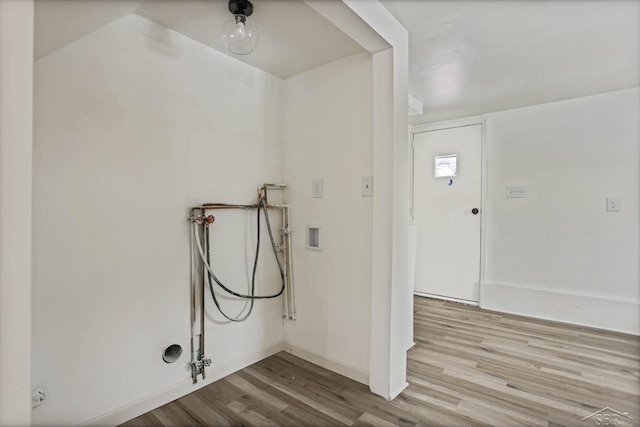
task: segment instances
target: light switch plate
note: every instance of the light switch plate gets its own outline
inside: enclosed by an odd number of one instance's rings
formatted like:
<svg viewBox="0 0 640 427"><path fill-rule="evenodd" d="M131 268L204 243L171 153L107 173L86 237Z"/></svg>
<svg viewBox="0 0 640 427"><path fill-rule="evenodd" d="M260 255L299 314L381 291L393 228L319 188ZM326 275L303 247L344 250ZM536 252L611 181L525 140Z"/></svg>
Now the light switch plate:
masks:
<svg viewBox="0 0 640 427"><path fill-rule="evenodd" d="M323 179L315 179L313 180L312 193L312 197L315 198L322 198L323 196Z"/></svg>
<svg viewBox="0 0 640 427"><path fill-rule="evenodd" d="M620 199L618 198L611 197L607 197L606 201L607 203L606 208L607 212L619 212L620 210Z"/></svg>
<svg viewBox="0 0 640 427"><path fill-rule="evenodd" d="M363 177L362 180L362 196L366 197L370 197L373 196L373 179L372 175L367 177Z"/></svg>

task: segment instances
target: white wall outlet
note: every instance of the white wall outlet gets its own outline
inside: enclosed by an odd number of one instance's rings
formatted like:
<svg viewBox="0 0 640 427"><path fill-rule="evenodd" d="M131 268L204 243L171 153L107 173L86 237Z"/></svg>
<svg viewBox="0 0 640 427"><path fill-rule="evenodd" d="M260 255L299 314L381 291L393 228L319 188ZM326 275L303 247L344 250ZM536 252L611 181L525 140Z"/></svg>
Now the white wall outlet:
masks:
<svg viewBox="0 0 640 427"><path fill-rule="evenodd" d="M609 212L619 212L620 210L620 198L608 197L606 199L606 211Z"/></svg>
<svg viewBox="0 0 640 427"><path fill-rule="evenodd" d="M526 198L526 186L507 186L506 189L506 198L510 199L513 198Z"/></svg>
<svg viewBox="0 0 640 427"><path fill-rule="evenodd" d="M370 197L373 196L373 179L372 175L367 177L363 177L362 180L362 196L366 197Z"/></svg>
<svg viewBox="0 0 640 427"><path fill-rule="evenodd" d="M323 196L323 179L315 179L313 180L312 191L312 197L315 198L322 198Z"/></svg>

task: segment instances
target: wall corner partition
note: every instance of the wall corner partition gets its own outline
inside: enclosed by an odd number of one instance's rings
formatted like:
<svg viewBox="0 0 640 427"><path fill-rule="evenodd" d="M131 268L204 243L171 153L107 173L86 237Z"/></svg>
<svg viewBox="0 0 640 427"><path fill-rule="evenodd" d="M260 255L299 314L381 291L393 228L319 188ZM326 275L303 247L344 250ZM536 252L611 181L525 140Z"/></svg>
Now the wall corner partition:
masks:
<svg viewBox="0 0 640 427"><path fill-rule="evenodd" d="M412 319L412 311L406 312L407 302L413 297L408 277L408 265L409 178L407 165L408 153L408 32L384 7L380 2L364 2L348 0L341 2L325 2L321 0L306 0L308 4L331 22L350 36L373 56L373 166L376 191L373 204L373 235L371 301L371 326L369 386L373 392L387 399L394 399L406 386L406 338Z"/></svg>

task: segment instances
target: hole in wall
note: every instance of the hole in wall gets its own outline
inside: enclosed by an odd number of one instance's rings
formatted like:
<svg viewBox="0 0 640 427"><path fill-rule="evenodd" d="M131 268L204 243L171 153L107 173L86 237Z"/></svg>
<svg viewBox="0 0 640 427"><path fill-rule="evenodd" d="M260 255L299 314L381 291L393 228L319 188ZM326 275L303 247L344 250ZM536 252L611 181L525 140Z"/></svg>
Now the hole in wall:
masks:
<svg viewBox="0 0 640 427"><path fill-rule="evenodd" d="M182 352L182 349L180 345L176 344L172 344L164 349L163 356L163 360L167 363L173 363L177 361L180 357Z"/></svg>

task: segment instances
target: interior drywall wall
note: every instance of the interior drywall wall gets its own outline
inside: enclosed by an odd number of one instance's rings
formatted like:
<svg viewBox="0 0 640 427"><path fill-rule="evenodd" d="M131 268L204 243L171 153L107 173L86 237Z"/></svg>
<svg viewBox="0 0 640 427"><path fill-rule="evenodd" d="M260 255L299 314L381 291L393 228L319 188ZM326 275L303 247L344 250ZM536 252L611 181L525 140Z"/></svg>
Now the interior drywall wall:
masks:
<svg viewBox="0 0 640 427"><path fill-rule="evenodd" d="M44 384L48 392L47 400L32 412L35 425L76 425L180 386L191 391L189 365L190 300L188 207L207 202L245 203L254 201L258 184L281 180L283 81L135 15L129 15L35 62L35 112L33 232L33 385ZM211 302L207 303L207 344L205 354L213 359L205 384L254 357L282 346L282 304L279 300L257 302L252 318L243 324L222 324ZM253 214L217 214L212 231L214 263L223 279L244 291L252 266L255 237ZM279 281L264 241L258 292L277 289ZM166 364L161 358L164 347L175 342L185 349L178 363Z"/></svg>
<svg viewBox="0 0 640 427"><path fill-rule="evenodd" d="M30 426L31 418L30 398L31 382L30 368L31 364L31 210L33 107L33 17L34 5L32 0L19 1L0 1L0 426Z"/></svg>
<svg viewBox="0 0 640 427"><path fill-rule="evenodd" d="M317 68L285 80L285 132L283 176L289 186L288 198L292 211L293 253L296 290L297 320L285 323L285 340L290 351L362 382L368 382L370 343L370 314L372 255L372 197L363 197L361 193L362 178L373 175L372 114L372 61L369 53L361 53ZM306 225L322 225L322 251L306 249ZM313 198L312 189L314 179L323 179L323 193L321 198Z"/></svg>
<svg viewBox="0 0 640 427"><path fill-rule="evenodd" d="M380 2L366 2L355 0L343 0L348 7L388 44L390 48L370 49L373 61L373 112L374 122L373 139L374 153L373 157L374 175L378 190L373 203L373 255L371 316L370 390L386 399L394 399L408 384L406 380L406 350L413 316L412 307L412 291L408 273L409 246L409 175L407 165L409 157L408 130L408 106L406 100L408 92L408 32Z"/></svg>
<svg viewBox="0 0 640 427"><path fill-rule="evenodd" d="M481 285L480 305L486 308L640 334L639 211L640 92L638 88L624 90L490 114L487 118L488 170L488 199L484 204L487 226L483 234L487 239L485 280ZM506 199L506 186L526 186L526 198ZM606 212L606 197L620 198L620 212Z"/></svg>
<svg viewBox="0 0 640 427"><path fill-rule="evenodd" d="M377 190L373 202L371 314L371 327L369 385L373 392L388 399L395 398L408 384L406 380L406 350L410 337L412 317L412 289L409 280L408 264L409 254L408 246L409 238L408 214L409 204L409 177L407 163L409 157L408 134L408 106L406 100L408 92L408 32L379 1L344 0L340 2L328 2L320 0L305 0L308 4L356 41L372 55L373 81L373 174Z"/></svg>

